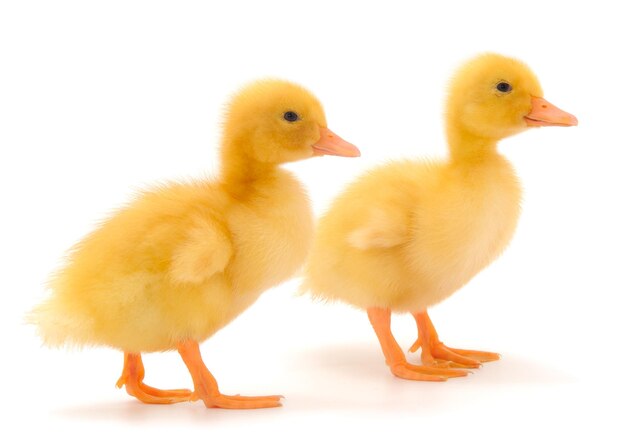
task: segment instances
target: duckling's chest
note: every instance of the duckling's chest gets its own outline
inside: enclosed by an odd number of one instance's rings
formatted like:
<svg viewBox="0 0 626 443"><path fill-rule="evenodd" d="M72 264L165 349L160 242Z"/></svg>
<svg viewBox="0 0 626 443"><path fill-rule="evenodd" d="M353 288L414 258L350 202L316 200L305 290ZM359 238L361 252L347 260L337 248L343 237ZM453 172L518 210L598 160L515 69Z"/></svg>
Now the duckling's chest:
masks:
<svg viewBox="0 0 626 443"><path fill-rule="evenodd" d="M250 197L246 203L239 206L231 219L231 228L235 252L230 269L234 292L240 295L246 294L257 295L264 290L289 278L301 267L309 251L313 234L313 218L307 195L299 183L290 177L284 177Z"/></svg>
<svg viewBox="0 0 626 443"><path fill-rule="evenodd" d="M423 278L429 281L437 297L445 297L462 286L492 261L506 248L514 233L520 212L521 189L513 170L502 165L498 169L485 171L482 175L468 175L445 184L439 193L433 193L434 199L418 218L416 237L419 261Z"/></svg>

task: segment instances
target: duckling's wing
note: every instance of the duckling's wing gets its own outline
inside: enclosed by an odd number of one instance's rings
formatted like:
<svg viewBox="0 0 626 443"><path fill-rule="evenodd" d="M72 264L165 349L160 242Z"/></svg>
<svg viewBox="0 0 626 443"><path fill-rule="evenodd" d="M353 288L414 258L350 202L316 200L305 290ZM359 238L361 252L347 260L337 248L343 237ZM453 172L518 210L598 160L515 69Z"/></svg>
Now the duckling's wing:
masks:
<svg viewBox="0 0 626 443"><path fill-rule="evenodd" d="M233 246L226 229L215 220L210 218L203 218L195 221L187 233L186 240L174 252L169 276L176 282L197 284L204 281L216 273L224 271L233 254Z"/></svg>
<svg viewBox="0 0 626 443"><path fill-rule="evenodd" d="M391 248L404 243L409 239L409 226L406 214L397 208L388 208L374 208L370 210L369 215L358 227L350 232L348 236L348 241L353 247L363 250L379 248Z"/></svg>

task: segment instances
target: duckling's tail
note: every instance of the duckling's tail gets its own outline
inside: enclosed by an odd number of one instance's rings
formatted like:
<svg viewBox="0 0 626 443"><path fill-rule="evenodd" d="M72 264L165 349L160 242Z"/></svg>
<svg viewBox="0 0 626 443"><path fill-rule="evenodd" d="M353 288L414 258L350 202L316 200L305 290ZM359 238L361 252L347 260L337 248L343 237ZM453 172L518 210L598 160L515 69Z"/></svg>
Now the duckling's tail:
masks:
<svg viewBox="0 0 626 443"><path fill-rule="evenodd" d="M94 321L83 313L77 312L57 298L52 297L36 307L26 314L26 322L36 326L38 334L41 338L45 345L52 347L73 346L82 346L92 341L94 326Z"/></svg>

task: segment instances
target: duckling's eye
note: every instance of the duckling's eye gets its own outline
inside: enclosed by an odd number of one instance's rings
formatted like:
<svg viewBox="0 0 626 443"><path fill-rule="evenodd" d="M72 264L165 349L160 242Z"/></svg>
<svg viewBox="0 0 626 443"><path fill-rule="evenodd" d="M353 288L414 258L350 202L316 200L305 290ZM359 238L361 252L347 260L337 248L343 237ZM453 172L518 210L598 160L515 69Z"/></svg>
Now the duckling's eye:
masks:
<svg viewBox="0 0 626 443"><path fill-rule="evenodd" d="M288 111L284 113L283 117L286 121L290 122L294 122L298 120L299 118L298 114L292 111Z"/></svg>
<svg viewBox="0 0 626 443"><path fill-rule="evenodd" d="M501 81L496 85L496 89L500 92L505 93L512 91L512 86L507 82Z"/></svg>

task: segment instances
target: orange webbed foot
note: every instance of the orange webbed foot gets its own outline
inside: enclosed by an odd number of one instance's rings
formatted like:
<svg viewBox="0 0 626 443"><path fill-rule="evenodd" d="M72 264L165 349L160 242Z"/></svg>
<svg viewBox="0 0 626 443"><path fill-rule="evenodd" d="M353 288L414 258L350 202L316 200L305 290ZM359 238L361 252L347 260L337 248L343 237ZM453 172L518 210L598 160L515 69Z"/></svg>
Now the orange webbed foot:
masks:
<svg viewBox="0 0 626 443"><path fill-rule="evenodd" d="M225 395L220 392L216 381L204 364L201 357L198 343L192 340L188 340L178 344L178 350L192 377L194 384L194 391L191 397L191 401L202 400L207 408L242 409L253 409L278 407L282 406L280 401L283 397L279 395L263 396L242 396L238 395L232 396Z"/></svg>
<svg viewBox="0 0 626 443"><path fill-rule="evenodd" d="M418 338L408 351L412 352L416 352L421 346L422 350L421 358L423 364L430 367L445 368L478 368L483 364L481 363L499 360L500 356L496 353L472 350L466 350L448 347L439 340L437 333L431 321L426 312L414 314L418 327Z"/></svg>
<svg viewBox="0 0 626 443"><path fill-rule="evenodd" d="M126 387L127 393L132 396L145 403L152 404L169 404L190 401L192 396L192 392L186 389L168 390L163 390L152 387L143 383L145 372L140 354L125 353L124 368L122 374L115 385L119 388Z"/></svg>
<svg viewBox="0 0 626 443"><path fill-rule="evenodd" d="M441 382L453 377L462 377L468 375L468 372L464 370L445 368L435 368L431 367L414 365L407 362L403 353L390 330L391 312L389 308L376 308L374 307L367 310L368 316L377 336L387 363L393 375L403 379L418 381L430 381Z"/></svg>

